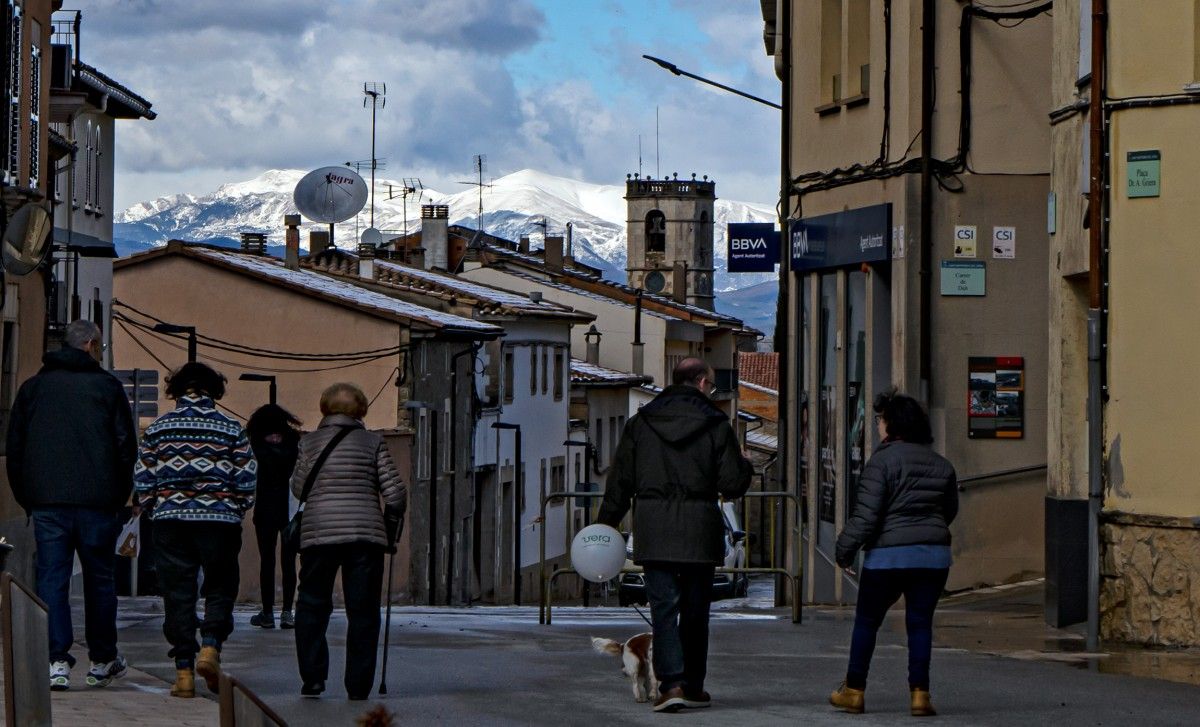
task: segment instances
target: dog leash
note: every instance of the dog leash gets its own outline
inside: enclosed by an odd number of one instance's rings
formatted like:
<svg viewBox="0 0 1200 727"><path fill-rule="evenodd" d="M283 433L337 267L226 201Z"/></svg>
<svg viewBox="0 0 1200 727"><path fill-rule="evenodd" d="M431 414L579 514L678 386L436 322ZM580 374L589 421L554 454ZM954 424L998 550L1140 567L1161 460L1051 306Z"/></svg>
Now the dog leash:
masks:
<svg viewBox="0 0 1200 727"><path fill-rule="evenodd" d="M653 629L653 625L650 619L648 619L642 611L638 608L636 604L631 604L634 609L643 620Z"/></svg>

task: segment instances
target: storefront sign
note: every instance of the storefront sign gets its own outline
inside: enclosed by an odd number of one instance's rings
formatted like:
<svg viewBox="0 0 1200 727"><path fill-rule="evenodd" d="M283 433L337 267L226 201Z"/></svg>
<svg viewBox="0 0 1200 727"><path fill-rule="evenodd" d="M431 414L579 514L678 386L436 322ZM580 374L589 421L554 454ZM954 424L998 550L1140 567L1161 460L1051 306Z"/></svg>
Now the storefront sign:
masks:
<svg viewBox="0 0 1200 727"><path fill-rule="evenodd" d="M1159 150L1127 151L1127 198L1154 197L1160 197L1160 172L1161 154Z"/></svg>
<svg viewBox="0 0 1200 727"><path fill-rule="evenodd" d="M790 233L792 268L797 271L809 271L890 260L891 255L891 203L792 221Z"/></svg>
<svg viewBox="0 0 1200 727"><path fill-rule="evenodd" d="M968 436L973 439L988 438L1023 438L1024 410L1023 406L1024 384L1024 366L1023 357L970 357L968 370Z"/></svg>
<svg viewBox="0 0 1200 727"><path fill-rule="evenodd" d="M727 268L729 273L752 272L774 272L776 264L780 261L779 248L780 234L772 223L730 223L727 227Z"/></svg>
<svg viewBox="0 0 1200 727"><path fill-rule="evenodd" d="M941 264L941 296L986 296L986 263L982 261L944 260Z"/></svg>

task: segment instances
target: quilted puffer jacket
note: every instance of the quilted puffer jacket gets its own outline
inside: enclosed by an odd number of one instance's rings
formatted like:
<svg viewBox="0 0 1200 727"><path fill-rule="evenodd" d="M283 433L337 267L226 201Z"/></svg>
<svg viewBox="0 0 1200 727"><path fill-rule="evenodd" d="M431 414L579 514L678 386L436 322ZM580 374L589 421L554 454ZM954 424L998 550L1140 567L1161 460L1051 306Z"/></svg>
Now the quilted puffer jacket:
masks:
<svg viewBox="0 0 1200 727"><path fill-rule="evenodd" d="M948 545L951 541L949 526L958 512L958 497L956 473L950 462L927 446L899 441L882 443L862 470L854 509L836 543L836 561L843 567L851 565L859 549L920 544Z"/></svg>
<svg viewBox="0 0 1200 727"><path fill-rule="evenodd" d="M291 480L293 495L300 496L311 468L327 444L341 428L349 427L353 430L336 445L318 473L306 504L301 529L300 548L351 543L364 543L386 547L388 542L383 509L397 520L402 519L407 505L407 493L382 437L365 429L361 421L341 414L324 417L317 430L304 436L299 443L299 456Z"/></svg>

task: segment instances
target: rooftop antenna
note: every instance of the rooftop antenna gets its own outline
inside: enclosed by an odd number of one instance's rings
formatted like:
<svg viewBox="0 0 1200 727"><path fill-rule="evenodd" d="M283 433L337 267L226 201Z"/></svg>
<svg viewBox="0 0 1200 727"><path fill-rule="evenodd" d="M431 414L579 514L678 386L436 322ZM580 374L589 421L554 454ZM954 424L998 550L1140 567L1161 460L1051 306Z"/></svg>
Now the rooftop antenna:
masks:
<svg viewBox="0 0 1200 727"><path fill-rule="evenodd" d="M477 181L459 181L458 183L478 187L479 197L477 219L477 228L480 233L484 233L483 214L483 188L492 188L492 185L483 183L483 174L487 168L487 156L482 154L473 155L473 164L477 177Z"/></svg>
<svg viewBox="0 0 1200 727"><path fill-rule="evenodd" d="M640 133L638 136L638 173L640 177L643 171L642 148L642 136Z"/></svg>
<svg viewBox="0 0 1200 727"><path fill-rule="evenodd" d="M542 243L544 249L546 244L545 240L549 229L548 220L546 216L542 215L539 221L532 221L531 225L535 227L540 227L542 230L543 239Z"/></svg>
<svg viewBox="0 0 1200 727"><path fill-rule="evenodd" d="M364 82L363 86L364 98L364 109L369 105L372 111L371 120L371 160L370 215L370 227L374 229L375 193L375 172L377 168L376 149L376 112L386 106L386 84L377 82Z"/></svg>
<svg viewBox="0 0 1200 727"><path fill-rule="evenodd" d="M388 185L388 201L392 200L397 196L401 196L403 205L403 232L406 246L407 244L408 230L407 221L407 200L409 196L416 196L419 204L424 189L420 178L413 178L404 178L402 186L398 190L394 190L391 184Z"/></svg>
<svg viewBox="0 0 1200 727"><path fill-rule="evenodd" d="M656 105L656 176L662 179L660 164L660 145L659 122L659 107Z"/></svg>

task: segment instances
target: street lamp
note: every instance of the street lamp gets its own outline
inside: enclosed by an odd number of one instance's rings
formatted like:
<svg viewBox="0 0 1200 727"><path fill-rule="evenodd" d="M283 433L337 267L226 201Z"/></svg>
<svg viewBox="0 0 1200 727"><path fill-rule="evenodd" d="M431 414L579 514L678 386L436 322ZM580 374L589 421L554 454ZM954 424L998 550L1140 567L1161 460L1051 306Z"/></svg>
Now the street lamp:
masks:
<svg viewBox="0 0 1200 727"><path fill-rule="evenodd" d="M251 373L243 373L239 376L239 380L246 381L269 382L269 403L274 406L277 402L277 389L276 376L272 375L257 374Z"/></svg>
<svg viewBox="0 0 1200 727"><path fill-rule="evenodd" d="M189 363L197 361L197 339L195 326L188 326L165 323L158 323L152 328L156 332L175 335L187 335L188 339L188 347L187 351Z"/></svg>
<svg viewBox="0 0 1200 727"><path fill-rule="evenodd" d="M513 504L514 522L513 526L514 570L513 575L514 605L521 606L521 515L519 505L521 500L520 493L524 487L522 451L522 433L520 424L500 422L494 422L491 427L498 430L514 430L515 436L516 475L513 491Z"/></svg>
<svg viewBox="0 0 1200 727"><path fill-rule="evenodd" d="M680 69L673 63L648 55L641 56L677 76L685 76L768 106L781 111L783 107L779 104L731 87L701 76Z"/></svg>

